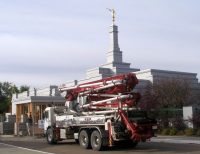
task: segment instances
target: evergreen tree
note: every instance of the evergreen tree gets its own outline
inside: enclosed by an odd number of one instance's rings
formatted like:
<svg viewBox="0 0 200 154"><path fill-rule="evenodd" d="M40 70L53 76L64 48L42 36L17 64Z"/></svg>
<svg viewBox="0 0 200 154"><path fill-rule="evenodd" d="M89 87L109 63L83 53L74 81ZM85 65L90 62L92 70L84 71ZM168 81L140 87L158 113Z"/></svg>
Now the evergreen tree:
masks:
<svg viewBox="0 0 200 154"><path fill-rule="evenodd" d="M13 94L21 92L26 91L30 88L29 87L24 85L20 87L20 89L13 84L8 82L0 82L0 114L7 112L8 112L10 105L11 105L12 95Z"/></svg>

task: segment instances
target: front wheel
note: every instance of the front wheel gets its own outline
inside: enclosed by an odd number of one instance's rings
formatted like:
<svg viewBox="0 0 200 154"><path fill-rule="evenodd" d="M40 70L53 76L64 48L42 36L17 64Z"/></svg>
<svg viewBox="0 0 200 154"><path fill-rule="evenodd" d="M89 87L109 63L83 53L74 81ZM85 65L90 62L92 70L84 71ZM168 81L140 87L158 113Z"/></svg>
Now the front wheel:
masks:
<svg viewBox="0 0 200 154"><path fill-rule="evenodd" d="M91 135L91 143L92 149L98 151L102 150L103 146L102 142L102 138L99 132L100 131L94 130Z"/></svg>
<svg viewBox="0 0 200 154"><path fill-rule="evenodd" d="M49 128L46 133L46 138L48 143L51 144L56 144L57 142L55 138L55 136L52 128Z"/></svg>

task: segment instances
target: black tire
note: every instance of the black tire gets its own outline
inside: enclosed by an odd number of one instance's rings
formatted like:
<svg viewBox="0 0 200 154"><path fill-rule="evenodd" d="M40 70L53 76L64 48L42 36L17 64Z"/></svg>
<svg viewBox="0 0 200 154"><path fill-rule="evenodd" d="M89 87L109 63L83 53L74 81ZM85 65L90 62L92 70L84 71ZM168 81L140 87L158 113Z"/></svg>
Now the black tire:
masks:
<svg viewBox="0 0 200 154"><path fill-rule="evenodd" d="M80 146L84 148L85 149L89 149L91 147L90 140L90 136L89 132L85 130L81 130L81 132L79 134L79 142Z"/></svg>
<svg viewBox="0 0 200 154"><path fill-rule="evenodd" d="M102 150L103 148L103 142L101 141L103 141L101 136L99 132L100 131L94 130L91 135L91 145L93 150L98 151Z"/></svg>
<svg viewBox="0 0 200 154"><path fill-rule="evenodd" d="M51 144L56 144L57 142L55 138L55 135L52 128L48 128L50 129L47 129L46 138L48 143Z"/></svg>

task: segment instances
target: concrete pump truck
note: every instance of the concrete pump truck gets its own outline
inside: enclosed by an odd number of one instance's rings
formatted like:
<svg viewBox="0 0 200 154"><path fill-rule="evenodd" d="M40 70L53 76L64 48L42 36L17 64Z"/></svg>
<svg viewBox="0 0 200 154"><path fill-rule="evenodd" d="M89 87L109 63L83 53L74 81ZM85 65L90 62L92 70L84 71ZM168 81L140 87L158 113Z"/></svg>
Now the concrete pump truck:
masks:
<svg viewBox="0 0 200 154"><path fill-rule="evenodd" d="M140 94L132 91L138 82L134 73L129 73L106 78L99 80L82 84L71 87L63 85L58 89L62 92L66 92L66 105L63 107L47 107L44 112L45 117L44 122L44 132L46 136L48 144L53 144L63 140L74 139L82 147L86 149L91 148L98 151L107 146L112 146L118 143L127 143L134 147L140 142L144 142L154 136L154 130L157 129L157 125L156 120L148 118L145 112L141 110L136 106L140 98Z"/></svg>

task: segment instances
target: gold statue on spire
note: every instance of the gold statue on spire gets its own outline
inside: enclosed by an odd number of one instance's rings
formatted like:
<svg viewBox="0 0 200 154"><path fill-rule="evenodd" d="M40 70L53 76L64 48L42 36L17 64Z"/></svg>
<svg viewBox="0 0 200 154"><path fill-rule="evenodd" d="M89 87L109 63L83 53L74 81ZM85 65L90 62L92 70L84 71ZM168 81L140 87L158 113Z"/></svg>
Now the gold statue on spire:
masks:
<svg viewBox="0 0 200 154"><path fill-rule="evenodd" d="M106 8L111 12L113 25L114 25L115 19L115 10L114 9Z"/></svg>

